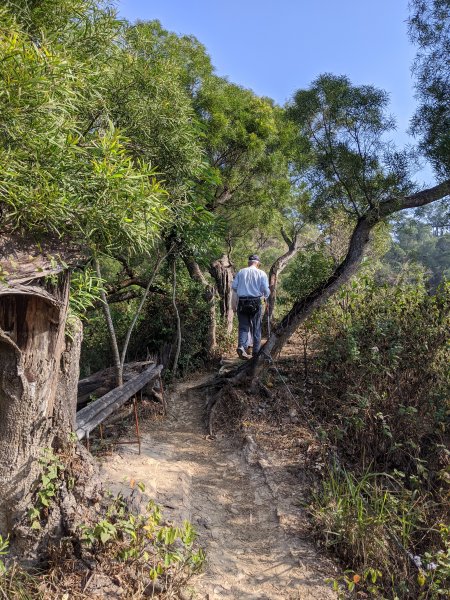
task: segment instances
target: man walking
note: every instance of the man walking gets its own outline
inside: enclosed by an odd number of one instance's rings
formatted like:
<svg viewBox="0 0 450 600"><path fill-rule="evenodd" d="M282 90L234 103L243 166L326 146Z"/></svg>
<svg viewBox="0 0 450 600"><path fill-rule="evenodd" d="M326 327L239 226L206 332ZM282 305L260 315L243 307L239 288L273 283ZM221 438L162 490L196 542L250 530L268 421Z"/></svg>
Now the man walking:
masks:
<svg viewBox="0 0 450 600"><path fill-rule="evenodd" d="M232 288L236 293L238 297L237 313L239 324L239 329L238 346L237 351L240 357L246 359L250 358L246 351L249 332L253 335L253 357L259 352L261 337L261 297L268 298L270 294L268 278L265 272L259 269L260 264L260 260L258 256L253 254L249 258L248 263L248 267L241 269L237 274L232 283Z"/></svg>

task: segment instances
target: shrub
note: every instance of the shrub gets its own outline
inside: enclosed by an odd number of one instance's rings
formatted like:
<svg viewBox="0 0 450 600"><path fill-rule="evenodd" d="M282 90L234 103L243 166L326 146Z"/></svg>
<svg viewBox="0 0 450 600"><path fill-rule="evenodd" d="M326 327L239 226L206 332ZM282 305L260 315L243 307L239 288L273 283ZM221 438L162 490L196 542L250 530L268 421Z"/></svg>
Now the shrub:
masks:
<svg viewBox="0 0 450 600"><path fill-rule="evenodd" d="M316 399L315 408L329 424L329 435L347 457L365 467L369 465L381 470L396 468L405 472L411 485L429 478L430 466L436 473L444 466L443 437L446 428L447 404L450 388L450 347L448 343L450 298L450 288L448 284L441 287L436 295L428 295L424 287L405 285L396 287L378 286L369 280L364 279L346 288L333 305L319 314L315 321L317 359L315 376L313 382Z"/></svg>
<svg viewBox="0 0 450 600"><path fill-rule="evenodd" d="M113 571L118 565L123 564L128 573L133 576L135 584L130 584L130 592L138 593L159 592L169 595L186 583L190 576L201 568L205 557L203 550L194 546L197 535L191 524L186 520L180 528L163 521L160 508L152 501L147 502L142 510L137 514L131 509L136 494L144 490L143 484L139 484L133 490L131 497L127 499L120 494L112 499L105 514L94 524L82 527L82 544L98 562L108 565L107 570Z"/></svg>
<svg viewBox="0 0 450 600"><path fill-rule="evenodd" d="M95 521L79 527L79 535L62 539L57 546L49 546L44 568L39 571L28 571L12 560L7 568L0 559L0 597L9 599L46 600L53 598L87 600L93 596L87 587L95 572L107 587L112 582L119 582L124 598L175 598L192 575L200 570L205 558L204 551L196 545L196 531L186 520L180 528L164 521L159 507L151 501L145 501L143 484L137 484L127 498L119 494L106 502ZM8 553L8 540L0 536L0 556Z"/></svg>
<svg viewBox="0 0 450 600"><path fill-rule="evenodd" d="M310 510L323 543L340 559L347 571L334 582L352 594L361 589L383 599L386 593L400 599L445 597L444 591L450 584L448 562L449 545L444 526L439 525L447 520L446 505L449 456L446 445L450 372L449 318L450 286L445 283L431 296L422 285L402 284L396 287L378 285L367 277L361 277L344 289L335 300L314 316L309 325L314 341L314 355L308 377L314 403L310 406L326 431L329 442L337 449L342 466L331 465L313 498Z"/></svg>

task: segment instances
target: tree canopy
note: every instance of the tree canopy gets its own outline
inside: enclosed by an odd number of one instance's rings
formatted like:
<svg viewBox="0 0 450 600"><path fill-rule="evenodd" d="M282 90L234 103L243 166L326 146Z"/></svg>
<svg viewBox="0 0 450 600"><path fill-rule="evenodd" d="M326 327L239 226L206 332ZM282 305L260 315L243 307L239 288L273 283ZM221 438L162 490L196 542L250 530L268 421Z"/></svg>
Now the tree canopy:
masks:
<svg viewBox="0 0 450 600"><path fill-rule="evenodd" d="M2 28L0 41L3 58L0 84L2 122L0 143L2 226L3 233L17 229L29 235L50 235L64 237L107 251L131 247L142 247L153 241L167 213L167 194L157 181L152 167L140 157L133 157L128 148L129 140L124 132L119 131L112 120L105 117L100 126L96 127L88 120L92 103L103 96L102 65L93 60L83 44L73 46L69 44L71 38L89 32L85 42L110 48L117 33L117 23L106 10L99 18L95 9L87 3L80 3L80 21L73 23L71 19L55 33L51 19L47 30L47 12L1 9ZM105 44L105 35L110 35L109 44Z"/></svg>
<svg viewBox="0 0 450 600"><path fill-rule="evenodd" d="M411 0L410 4L411 12L409 20L409 30L411 39L418 47L416 58L412 69L416 79L416 96L420 104L413 118L411 128L413 133L419 137L421 151L431 162L437 175L442 178L449 177L450 173L450 107L449 103L450 91L450 4L448 0Z"/></svg>

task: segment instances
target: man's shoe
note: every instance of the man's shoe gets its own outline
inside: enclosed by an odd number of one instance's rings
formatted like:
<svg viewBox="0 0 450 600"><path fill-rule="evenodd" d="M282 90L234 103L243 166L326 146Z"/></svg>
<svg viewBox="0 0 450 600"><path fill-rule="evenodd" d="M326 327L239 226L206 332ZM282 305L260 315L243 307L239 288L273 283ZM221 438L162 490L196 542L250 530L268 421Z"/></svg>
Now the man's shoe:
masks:
<svg viewBox="0 0 450 600"><path fill-rule="evenodd" d="M246 360L250 359L251 357L245 350L243 347L239 347L238 349L237 347L237 352L240 358Z"/></svg>

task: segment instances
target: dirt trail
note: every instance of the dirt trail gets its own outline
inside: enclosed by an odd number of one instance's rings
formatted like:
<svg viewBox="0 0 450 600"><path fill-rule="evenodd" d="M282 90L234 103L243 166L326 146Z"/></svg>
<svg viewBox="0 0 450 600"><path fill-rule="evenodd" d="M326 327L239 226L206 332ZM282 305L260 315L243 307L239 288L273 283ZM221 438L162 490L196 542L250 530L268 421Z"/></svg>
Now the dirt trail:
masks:
<svg viewBox="0 0 450 600"><path fill-rule="evenodd" d="M141 456L133 446L123 446L102 464L102 474L108 488L117 493L131 478L145 483L148 494L164 507L164 514L176 523L188 518L195 526L199 534L201 543L207 554L207 564L203 574L195 578L191 585L192 597L198 600L232 599L239 600L325 600L336 598L324 581L326 574L316 549L310 542L283 531L277 516L277 503L261 469L247 463L242 453L225 440L211 440L207 438L203 422L204 400L193 387L203 381L181 383L172 393L168 405L168 418L162 421L149 423L144 426Z"/></svg>

